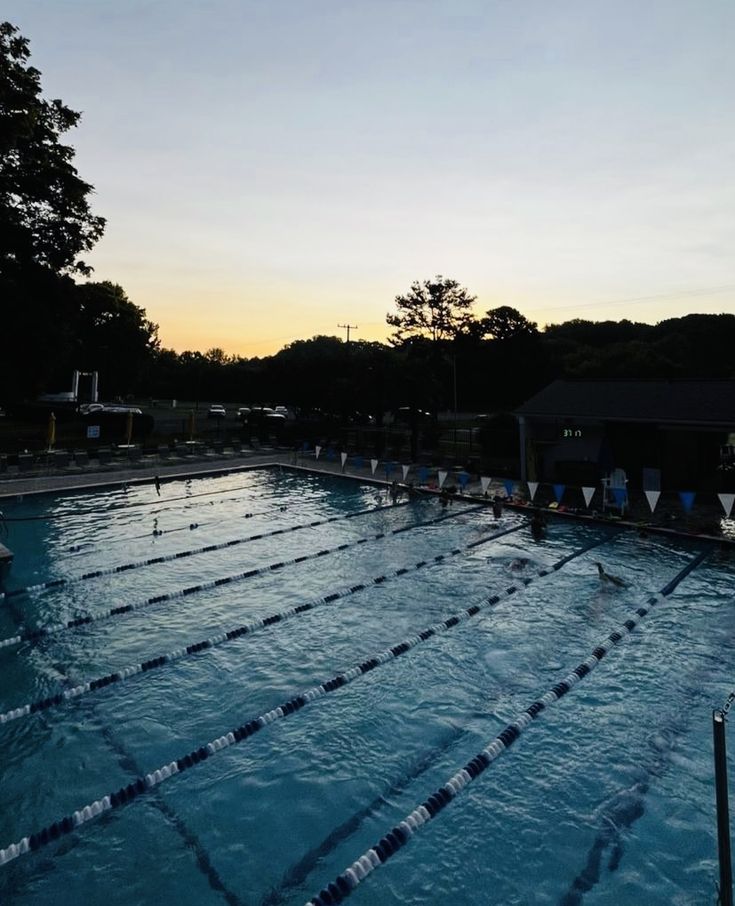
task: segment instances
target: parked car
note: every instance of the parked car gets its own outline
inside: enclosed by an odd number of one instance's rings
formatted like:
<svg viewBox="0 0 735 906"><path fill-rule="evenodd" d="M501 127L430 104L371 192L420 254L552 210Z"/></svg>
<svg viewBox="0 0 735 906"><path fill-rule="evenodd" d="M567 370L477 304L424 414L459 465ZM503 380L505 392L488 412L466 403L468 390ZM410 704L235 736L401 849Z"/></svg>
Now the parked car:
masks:
<svg viewBox="0 0 735 906"><path fill-rule="evenodd" d="M209 408L207 414L207 419L225 419L227 414L225 409L223 405L219 404L212 404Z"/></svg>

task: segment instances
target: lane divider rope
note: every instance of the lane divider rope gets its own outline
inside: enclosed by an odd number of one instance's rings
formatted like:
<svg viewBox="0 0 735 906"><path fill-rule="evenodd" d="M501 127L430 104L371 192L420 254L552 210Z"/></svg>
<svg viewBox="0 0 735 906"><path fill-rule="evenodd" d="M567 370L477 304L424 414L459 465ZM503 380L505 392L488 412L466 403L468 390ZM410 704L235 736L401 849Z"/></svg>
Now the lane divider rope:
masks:
<svg viewBox="0 0 735 906"><path fill-rule="evenodd" d="M141 534L126 536L118 536L98 543L84 541L71 545L68 549L72 555L56 560L60 562L83 558L102 546L107 548L111 545L162 536L182 531L198 529L204 526L212 526L219 525L226 521L234 521L241 518L247 519L285 511L285 507L269 507L264 509L211 520L204 520L197 522L165 529L154 529ZM288 512L312 505L310 500L295 504L291 503L288 507ZM155 523L159 520L157 514L153 514Z"/></svg>
<svg viewBox="0 0 735 906"><path fill-rule="evenodd" d="M511 747L525 729L545 710L558 701L597 666L611 649L619 644L653 608L667 597L687 575L701 563L710 551L702 551L659 592L647 599L646 605L635 609L636 618L629 618L592 651L590 656L521 713L481 751L408 815L390 830L372 847L317 894L307 902L305 906L329 906L340 903L353 892L366 877L404 846L421 827L430 821L470 783L479 776L505 751Z"/></svg>
<svg viewBox="0 0 735 906"><path fill-rule="evenodd" d="M212 544L197 548L158 556L102 569L95 570L73 577L63 577L32 585L28 585L0 593L0 601L9 598L50 589L56 589L80 583L80 582L129 571L153 565L179 560L244 544L257 540L349 519L378 511L375 506L339 516L335 516L268 531Z"/></svg>
<svg viewBox="0 0 735 906"><path fill-rule="evenodd" d="M428 560L424 560L334 592L278 613L254 620L195 643L180 647L162 655L147 659L141 663L125 666L104 676L82 683L58 693L12 709L0 714L0 725L62 704L67 701L108 687L144 672L149 672L181 659L218 646L263 628L282 622L291 617L313 610L319 606L347 598L368 588L442 562L452 556L460 555L470 549L520 530L524 525L519 525L474 541L462 548L456 548L445 554L439 554Z"/></svg>
<svg viewBox="0 0 735 906"><path fill-rule="evenodd" d="M493 595L431 626L417 634L369 658L324 682L297 695L278 706L151 772L137 778L126 786L95 801L54 822L50 825L0 850L0 866L56 840L107 811L120 807L169 779L253 735L271 723L295 713L309 703L346 685L386 663L396 659L435 635L446 631L476 615L487 607L492 607L534 581L530 576L518 585L511 585L498 595ZM538 571L539 577L551 574L576 557L610 539L604 538L573 552L551 566Z"/></svg>
<svg viewBox="0 0 735 906"><path fill-rule="evenodd" d="M311 554L277 562L174 591L152 596L139 602L113 607L97 614L80 616L61 623L52 623L19 633L13 636L0 640L0 649L10 647L26 641L35 642L50 635L92 624L140 610L146 607L169 602L197 593L252 578L288 566L302 563L356 547L371 541L379 540L411 530L439 523L478 510L476 506L469 506L453 513L368 536ZM264 536L252 535L250 541Z"/></svg>

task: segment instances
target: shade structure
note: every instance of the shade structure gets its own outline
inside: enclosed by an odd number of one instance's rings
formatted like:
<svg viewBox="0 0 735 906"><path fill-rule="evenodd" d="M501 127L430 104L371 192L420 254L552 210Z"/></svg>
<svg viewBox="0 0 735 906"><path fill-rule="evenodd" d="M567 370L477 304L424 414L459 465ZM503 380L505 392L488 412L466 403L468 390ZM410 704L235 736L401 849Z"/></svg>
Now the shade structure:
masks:
<svg viewBox="0 0 735 906"><path fill-rule="evenodd" d="M50 451L54 447L56 438L56 419L55 415L52 411L49 416L47 431L47 447Z"/></svg>

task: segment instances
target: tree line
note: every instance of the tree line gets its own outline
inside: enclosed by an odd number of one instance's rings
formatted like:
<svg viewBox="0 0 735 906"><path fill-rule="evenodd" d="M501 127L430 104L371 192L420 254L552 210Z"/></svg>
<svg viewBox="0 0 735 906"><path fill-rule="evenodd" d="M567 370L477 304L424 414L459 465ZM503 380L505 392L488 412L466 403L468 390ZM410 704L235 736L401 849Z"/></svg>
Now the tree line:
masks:
<svg viewBox="0 0 735 906"><path fill-rule="evenodd" d="M99 371L103 397L172 398L200 401L283 403L354 419L403 406L435 412L441 409L492 411L511 409L554 378L735 379L735 315L689 315L650 325L627 320L598 322L577 319L540 328L513 308L504 305L477 316L477 300L455 280L440 276L416 282L395 300L385 322L393 331L386 343L358 341L347 343L336 337L320 336L293 342L272 356L255 358L227 355L220 349L177 353L161 346L157 327L116 283L89 281L90 269L83 259L103 234L105 222L88 204L93 187L80 178L74 165L74 149L62 140L80 118L61 101L42 97L40 72L29 64L29 43L13 25L0 23L0 330L5 341L0 359L0 405L34 398L42 391L67 389L72 370Z"/></svg>

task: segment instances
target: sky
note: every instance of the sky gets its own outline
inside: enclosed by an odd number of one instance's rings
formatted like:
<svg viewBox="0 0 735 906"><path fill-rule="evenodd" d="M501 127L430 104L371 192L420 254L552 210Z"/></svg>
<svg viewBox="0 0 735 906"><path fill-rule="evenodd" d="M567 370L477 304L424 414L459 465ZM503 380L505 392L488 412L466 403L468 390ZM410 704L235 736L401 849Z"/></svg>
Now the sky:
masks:
<svg viewBox="0 0 735 906"><path fill-rule="evenodd" d="M95 186L92 210L108 219L105 236L85 259L95 268L94 279L117 282L158 326L162 344L177 351L216 348L247 357L270 355L290 342L320 334L346 336L338 325L353 324L352 339L384 340L395 296L438 274L456 279L477 298L476 313L509 304L541 325L575 318L656 321L693 312L735 312L735 6L728 0L242 0L4 0L1 14L31 40L31 61L42 73L43 92L82 112L81 124L67 135L81 177Z"/></svg>

